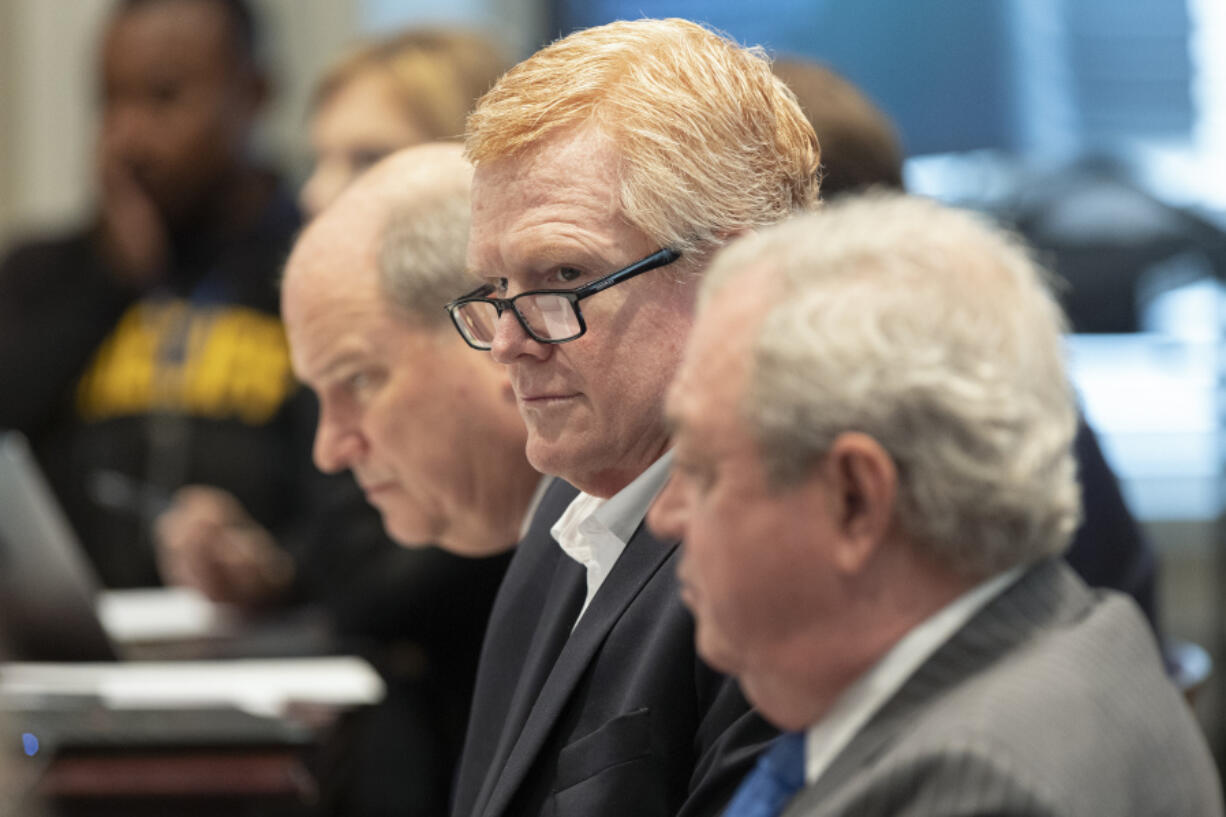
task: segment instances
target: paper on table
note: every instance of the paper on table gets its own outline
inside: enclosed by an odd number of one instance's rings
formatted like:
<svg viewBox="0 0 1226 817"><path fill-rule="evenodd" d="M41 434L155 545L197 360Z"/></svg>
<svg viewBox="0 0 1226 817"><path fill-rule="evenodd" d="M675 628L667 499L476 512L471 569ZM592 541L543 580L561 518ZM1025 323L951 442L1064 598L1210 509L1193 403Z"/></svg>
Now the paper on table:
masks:
<svg viewBox="0 0 1226 817"><path fill-rule="evenodd" d="M282 715L289 703L302 703L347 706L377 703L384 696L384 685L377 673L365 660L355 657L315 657L280 659L241 659L218 661L139 662L54 664L50 663L11 663L0 665L0 696L86 695L99 697L106 705L117 708L176 707L228 704L259 715Z"/></svg>
<svg viewBox="0 0 1226 817"><path fill-rule="evenodd" d="M96 608L104 629L113 642L118 644L197 639L225 635L230 632L236 615L228 606L215 604L196 591L185 588L147 588L143 589L110 590L99 593Z"/></svg>

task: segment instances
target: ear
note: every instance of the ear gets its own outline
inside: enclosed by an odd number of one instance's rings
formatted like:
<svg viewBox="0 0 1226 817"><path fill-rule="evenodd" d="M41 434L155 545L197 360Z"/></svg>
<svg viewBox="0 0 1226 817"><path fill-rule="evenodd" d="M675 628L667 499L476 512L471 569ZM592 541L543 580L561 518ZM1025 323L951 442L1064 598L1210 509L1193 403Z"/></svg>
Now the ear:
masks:
<svg viewBox="0 0 1226 817"><path fill-rule="evenodd" d="M891 457L875 439L860 432L846 432L837 436L825 459L823 470L828 483L833 525L838 534L838 542L833 555L836 566L846 574L859 574L878 549L889 532L893 519L897 494L897 469Z"/></svg>

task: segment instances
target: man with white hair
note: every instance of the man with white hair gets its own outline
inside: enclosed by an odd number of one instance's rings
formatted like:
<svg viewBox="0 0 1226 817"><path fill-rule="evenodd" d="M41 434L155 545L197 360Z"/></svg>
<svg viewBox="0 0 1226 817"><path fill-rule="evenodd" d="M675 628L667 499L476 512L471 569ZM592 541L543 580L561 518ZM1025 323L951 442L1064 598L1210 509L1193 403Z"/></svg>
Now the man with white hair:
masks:
<svg viewBox="0 0 1226 817"><path fill-rule="evenodd" d="M363 175L305 229L288 261L281 300L294 371L318 395L320 408L313 459L324 472L351 470L392 538L414 550L354 566L337 580L357 575L370 601L369 624L361 634L412 642L426 665L407 681L391 687L392 700L360 725L371 731L354 764L354 798L367 798L344 804L357 812L435 814L445 812L470 702L482 632L507 558L500 555L514 546L540 478L524 457L525 431L501 366L471 352L453 331L442 306L449 294L466 285L464 262L472 170L456 144L425 144L396 153ZM356 531L339 529L332 547L359 562L366 554L354 550ZM412 716L393 723L385 721L405 708ZM412 799L402 806L382 798Z"/></svg>
<svg viewBox="0 0 1226 817"><path fill-rule="evenodd" d="M1206 745L1185 703L1166 677L1151 632L1131 599L1089 590L1059 558L1078 520L1079 494L1071 448L1077 413L1063 363L1062 316L1025 251L972 217L919 199L873 197L844 203L745 239L718 256L705 280L695 331L667 406L676 431L675 474L648 519L659 535L683 538L682 595L696 616L698 652L713 665L736 675L752 704L785 731L735 796L727 815L926 816L972 815L1156 817L1222 815L1220 788Z"/></svg>
<svg viewBox="0 0 1226 817"><path fill-rule="evenodd" d="M639 20L580 31L545 48L504 75L470 115L466 151L475 164L469 268L485 284L449 305L464 340L506 366L527 430L527 459L542 472L557 476L509 566L487 629L453 812L458 817L549 814L603 817L717 814L772 731L749 708L733 682L706 667L694 654L692 620L678 599L675 576L677 541L656 539L641 524L647 508L667 477L670 434L663 417L663 398L689 331L695 287L712 253L732 236L809 208L817 197L818 147L811 126L763 56L685 20Z"/></svg>
<svg viewBox="0 0 1226 817"><path fill-rule="evenodd" d="M370 502L381 512L388 534L404 545L432 544L462 556L484 556L507 551L515 544L539 478L524 456L525 433L503 367L474 354L455 336L443 306L449 294L467 283L463 260L469 226L469 194L472 172L458 145L437 143L400 151L367 173L305 229L287 263L282 302L294 371L319 397L320 413L313 454L317 467L328 473L351 469Z"/></svg>

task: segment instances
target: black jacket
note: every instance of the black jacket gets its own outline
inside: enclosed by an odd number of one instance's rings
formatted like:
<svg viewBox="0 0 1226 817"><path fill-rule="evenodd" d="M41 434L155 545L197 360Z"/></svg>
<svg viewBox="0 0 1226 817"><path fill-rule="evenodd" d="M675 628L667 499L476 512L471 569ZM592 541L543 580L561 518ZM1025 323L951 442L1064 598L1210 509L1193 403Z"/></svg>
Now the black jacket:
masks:
<svg viewBox="0 0 1226 817"><path fill-rule="evenodd" d="M735 682L711 670L695 654L692 618L679 599L675 572L680 553L676 542L659 542L642 523L572 633L586 590L585 570L564 554L548 530L577 493L573 487L555 479L536 514L530 532L518 548L495 602L482 651L473 706L453 806L455 817L563 815L579 817L693 817L719 814L761 747L777 733L749 709Z"/></svg>

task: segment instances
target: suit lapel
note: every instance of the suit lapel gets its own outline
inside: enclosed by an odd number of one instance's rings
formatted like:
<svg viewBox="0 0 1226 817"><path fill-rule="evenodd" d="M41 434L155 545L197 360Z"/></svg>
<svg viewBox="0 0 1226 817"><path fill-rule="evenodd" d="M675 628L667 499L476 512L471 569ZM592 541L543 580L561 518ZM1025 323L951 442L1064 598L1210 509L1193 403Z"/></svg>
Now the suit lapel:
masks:
<svg viewBox="0 0 1226 817"><path fill-rule="evenodd" d="M586 594L585 574L581 566L563 555L555 564L550 596L542 610L535 633L529 645L499 739L499 745L493 757L491 769L503 769L501 774L487 774L477 799L476 813L495 813L482 806L506 776L511 756L518 744L523 726L539 697L539 693L570 634L571 625L578 614Z"/></svg>
<svg viewBox="0 0 1226 817"><path fill-rule="evenodd" d="M641 524L574 630L567 639L540 690L482 814L492 817L501 813L531 767L580 680L608 634L633 600L676 548L677 542L660 543ZM578 606L561 624L568 632L578 611ZM585 582L581 579L580 602L583 598Z"/></svg>
<svg viewBox="0 0 1226 817"><path fill-rule="evenodd" d="M498 741L484 771L480 788L472 802L471 815L482 814L542 686L568 637L585 595L585 577L582 567L565 556L551 535L550 527L579 492L561 479L554 479L534 513L532 524L519 547L502 589L504 593L518 581L526 588L539 584L545 588L543 597L526 610L521 601L535 596L536 591L520 589L506 605L496 604L493 615L537 616L531 634L509 635L510 641L502 641L508 634L498 620L492 620L485 638L495 638L508 657L522 650L523 659L509 662L514 687L492 738Z"/></svg>
<svg viewBox="0 0 1226 817"><path fill-rule="evenodd" d="M1089 604L1090 596L1059 559L1043 561L1032 568L1016 583L982 609L930 657L837 756L815 784L803 790L784 813L807 814L821 812L817 808L830 794L855 776L862 767L873 762L899 735L908 733L910 724L924 713L931 702L963 680L980 672L1021 643L1058 621L1080 615Z"/></svg>

